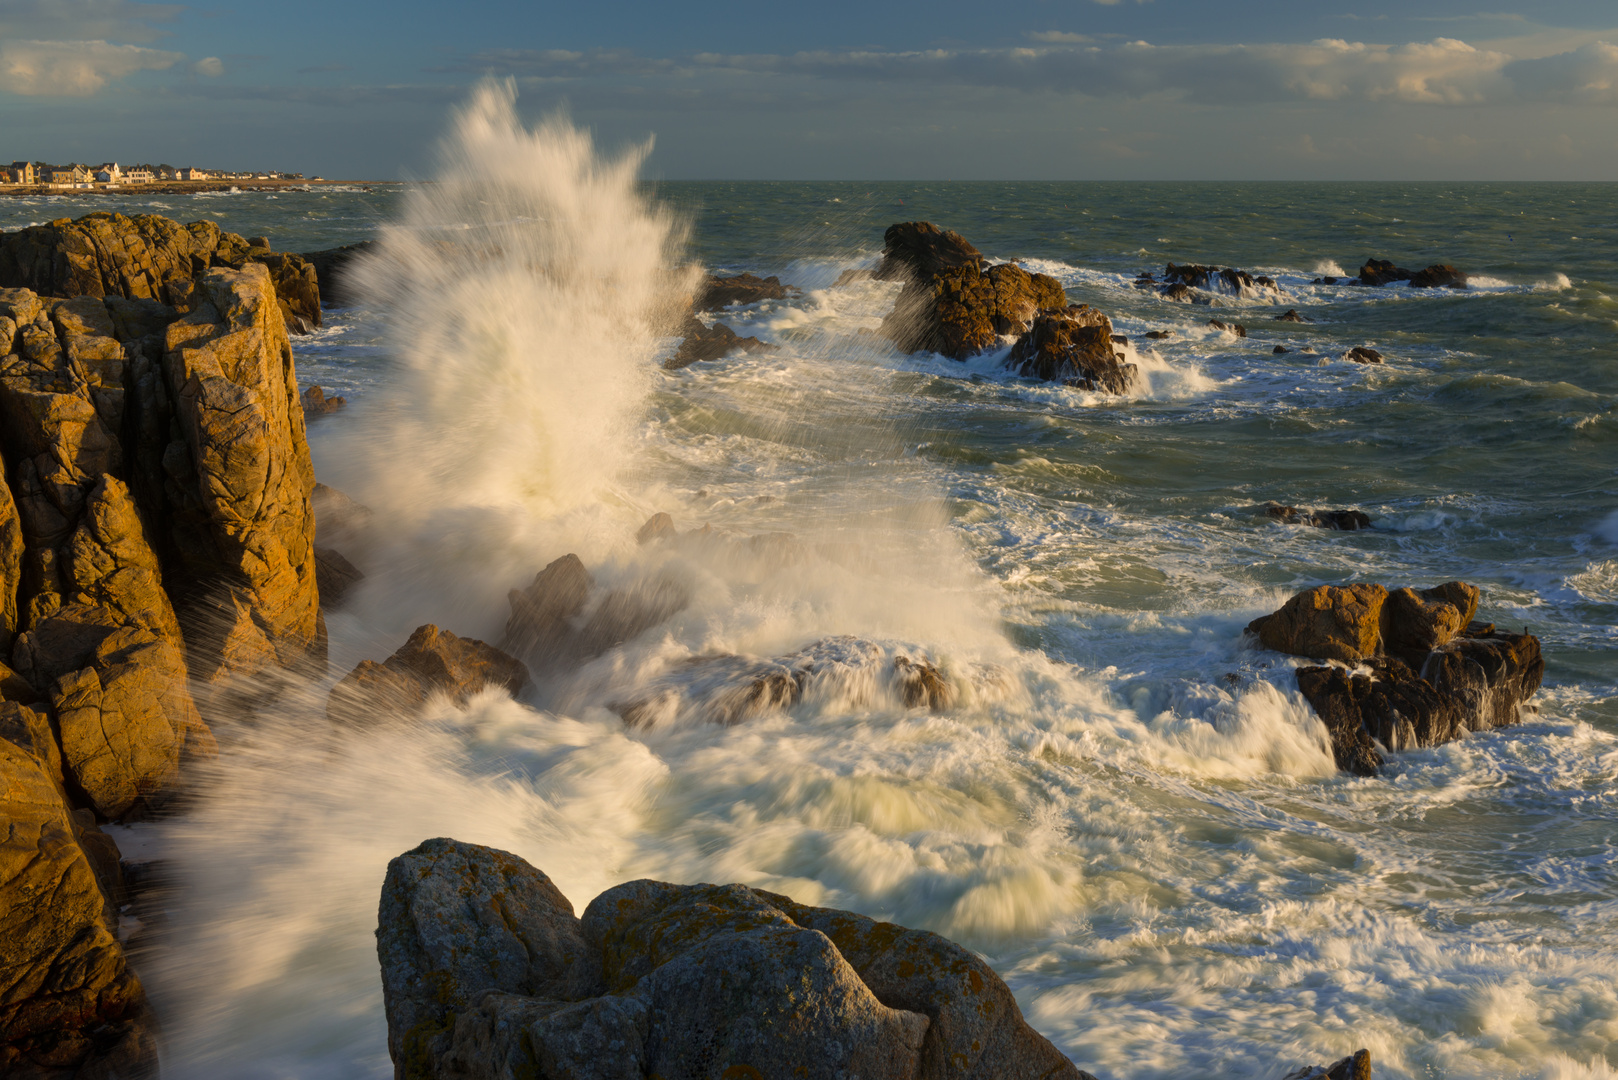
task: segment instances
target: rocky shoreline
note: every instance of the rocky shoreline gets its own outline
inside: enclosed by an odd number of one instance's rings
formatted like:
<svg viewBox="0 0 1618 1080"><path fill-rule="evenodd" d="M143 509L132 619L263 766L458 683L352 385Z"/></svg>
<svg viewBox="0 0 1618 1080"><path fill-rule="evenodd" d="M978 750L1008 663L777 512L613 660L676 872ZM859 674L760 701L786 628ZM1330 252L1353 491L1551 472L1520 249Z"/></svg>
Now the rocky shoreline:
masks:
<svg viewBox="0 0 1618 1080"><path fill-rule="evenodd" d="M200 222L100 213L0 235L0 805L8 826L0 848L0 1073L24 1077L155 1076L159 1029L118 934L133 872L100 826L172 811L192 769L218 752L212 727L289 685L327 677L325 613L361 575L334 547L316 547L316 509L327 545L362 531L364 510L315 482L304 423L330 403L298 389L291 334L320 325L321 294L362 247L298 257ZM973 953L941 937L743 887L631 881L596 897L580 919L542 872L503 851L437 838L394 860L383 888L377 943L397 1077L698 1075L702 1076L1089 1077L1025 1023L1007 986ZM1318 662L1296 669L1298 691L1322 719L1339 769L1370 776L1394 753L1517 722L1544 673L1537 639L1478 621L1479 590L1453 581L1423 591L1357 584L1307 589L1249 627L1250 645ZM661 625L690 602L682 584L658 575L602 589L577 554L564 554L512 593L504 638L492 645L424 624L387 660L362 662L330 691L327 712L335 726L404 719L434 694L460 701L489 686L517 696L532 679L577 665ZM1027 376L1122 395L1138 376L1106 314L1069 302L1059 282L1011 263L991 265L960 235L917 221L889 227L877 277L902 283L882 332L902 350L928 349L958 359L1006 346L1007 364ZM855 638L827 638L777 658L709 655L690 666L690 708L725 726L791 707L824 666L860 672L901 707L945 714L993 688L995 672L943 672L926 657ZM734 538L657 514L636 539L785 565L805 557L804 545L784 533ZM746 275L706 280L697 311L784 297L790 285ZM657 685L611 707L629 728L655 724L674 698ZM1341 531L1369 526L1363 515L1270 505L1266 517ZM1171 287L1264 288L1267 280L1199 266L1177 267ZM764 344L686 316L693 352ZM1294 1075L1368 1080L1368 1053Z"/></svg>

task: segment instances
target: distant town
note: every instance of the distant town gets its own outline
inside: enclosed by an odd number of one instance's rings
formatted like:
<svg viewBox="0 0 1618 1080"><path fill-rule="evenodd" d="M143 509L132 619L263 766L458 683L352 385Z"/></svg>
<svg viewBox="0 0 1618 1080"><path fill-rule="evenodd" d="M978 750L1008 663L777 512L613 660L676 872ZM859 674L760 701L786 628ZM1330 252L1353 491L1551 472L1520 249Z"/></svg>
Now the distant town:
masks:
<svg viewBox="0 0 1618 1080"><path fill-rule="evenodd" d="M23 186L88 189L170 182L305 181L304 173L265 171L232 171L144 164L121 167L119 163L53 165L41 162L14 161L8 166L0 166L0 184ZM309 177L312 182L322 181L322 177Z"/></svg>

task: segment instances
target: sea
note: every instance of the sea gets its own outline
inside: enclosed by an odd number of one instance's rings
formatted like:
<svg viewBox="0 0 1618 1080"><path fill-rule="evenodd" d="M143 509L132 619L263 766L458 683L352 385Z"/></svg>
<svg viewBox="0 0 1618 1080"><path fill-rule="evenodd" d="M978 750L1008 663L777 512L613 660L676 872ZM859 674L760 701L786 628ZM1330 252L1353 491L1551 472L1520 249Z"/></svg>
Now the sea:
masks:
<svg viewBox="0 0 1618 1080"><path fill-rule="evenodd" d="M205 220L292 252L381 240L321 329L294 341L298 378L348 402L308 425L316 476L370 509L344 552L367 576L329 620L331 674L214 722L222 754L175 813L112 831L129 858L161 861L174 888L135 962L161 1017L167 1078L389 1078L374 926L387 861L434 835L493 845L529 859L581 909L602 889L633 878L747 884L945 934L987 957L1034 1027L1101 1080L1279 1076L1366 1048L1384 1078L1613 1078L1618 1062L1618 185L1570 183L1195 183L689 182L646 179L643 147L605 153L563 119L526 125L498 92L472 101L444 137L442 169L421 183L185 196L125 194L0 200L0 230L106 209ZM1518 725L1390 757L1381 776L1342 775L1292 673L1303 661L1263 651L1243 628L1302 588L1356 582L1425 587L1458 578L1482 589L1479 617L1542 640L1546 681ZM1005 367L1010 342L967 361L899 353L877 332L899 286L870 279L890 223L924 220L958 231L994 261L1015 260L1109 315L1141 377L1121 396L1026 380ZM539 674L530 688L342 728L324 716L325 690L360 659L384 659L420 623L499 642L511 591L571 551L605 590L674 582L689 601L675 616L572 671ZM708 315L775 348L663 371L693 268L778 276L789 296ZM727 726L713 721L704 657L778 658L819 657L802 701ZM1279 291L1176 304L1133 283L1170 262L1227 265L1274 278ZM1366 258L1465 269L1467 290L1348 285ZM885 676L897 655L933 663L957 690L951 709L908 708ZM1344 532L1284 524L1260 513L1268 501L1368 513L1371 528ZM688 537L639 546L635 531L659 511ZM638 727L619 718L628 700L656 703ZM1354 345L1383 353L1379 366L1344 361Z"/></svg>

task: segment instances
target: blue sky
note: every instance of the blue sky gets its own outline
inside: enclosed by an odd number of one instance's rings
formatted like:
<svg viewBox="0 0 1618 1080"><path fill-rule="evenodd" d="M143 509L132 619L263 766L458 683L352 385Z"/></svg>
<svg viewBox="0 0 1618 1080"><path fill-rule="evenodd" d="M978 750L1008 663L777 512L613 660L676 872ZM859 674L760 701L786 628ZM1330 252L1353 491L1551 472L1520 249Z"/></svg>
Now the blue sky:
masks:
<svg viewBox="0 0 1618 1080"><path fill-rule="evenodd" d="M1556 0L1484 10L1462 0L1208 3L1197 0L935 0L925 3L511 3L312 3L173 5L107 0L0 0L0 159L160 161L224 168L285 168L339 178L386 179L429 172L433 143L470 84L488 73L516 79L521 110L534 117L561 105L609 146L656 136L648 173L662 178L949 179L1618 179L1618 3Z"/></svg>

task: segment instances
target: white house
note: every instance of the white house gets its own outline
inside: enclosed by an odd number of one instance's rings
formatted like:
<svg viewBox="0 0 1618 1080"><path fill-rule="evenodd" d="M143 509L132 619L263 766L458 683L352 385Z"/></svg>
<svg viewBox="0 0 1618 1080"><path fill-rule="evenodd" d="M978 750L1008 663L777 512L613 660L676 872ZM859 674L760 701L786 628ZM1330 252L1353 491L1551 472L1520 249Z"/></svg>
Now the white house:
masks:
<svg viewBox="0 0 1618 1080"><path fill-rule="evenodd" d="M152 183L155 178L153 172L148 168L141 166L135 166L123 173L124 181L131 184Z"/></svg>
<svg viewBox="0 0 1618 1080"><path fill-rule="evenodd" d="M123 177L122 171L116 162L103 163L94 173L96 182L113 183L120 182Z"/></svg>
<svg viewBox="0 0 1618 1080"><path fill-rule="evenodd" d="M205 180L209 178L207 173L203 170L195 168L187 167L178 170L178 179L182 181L196 181Z"/></svg>

